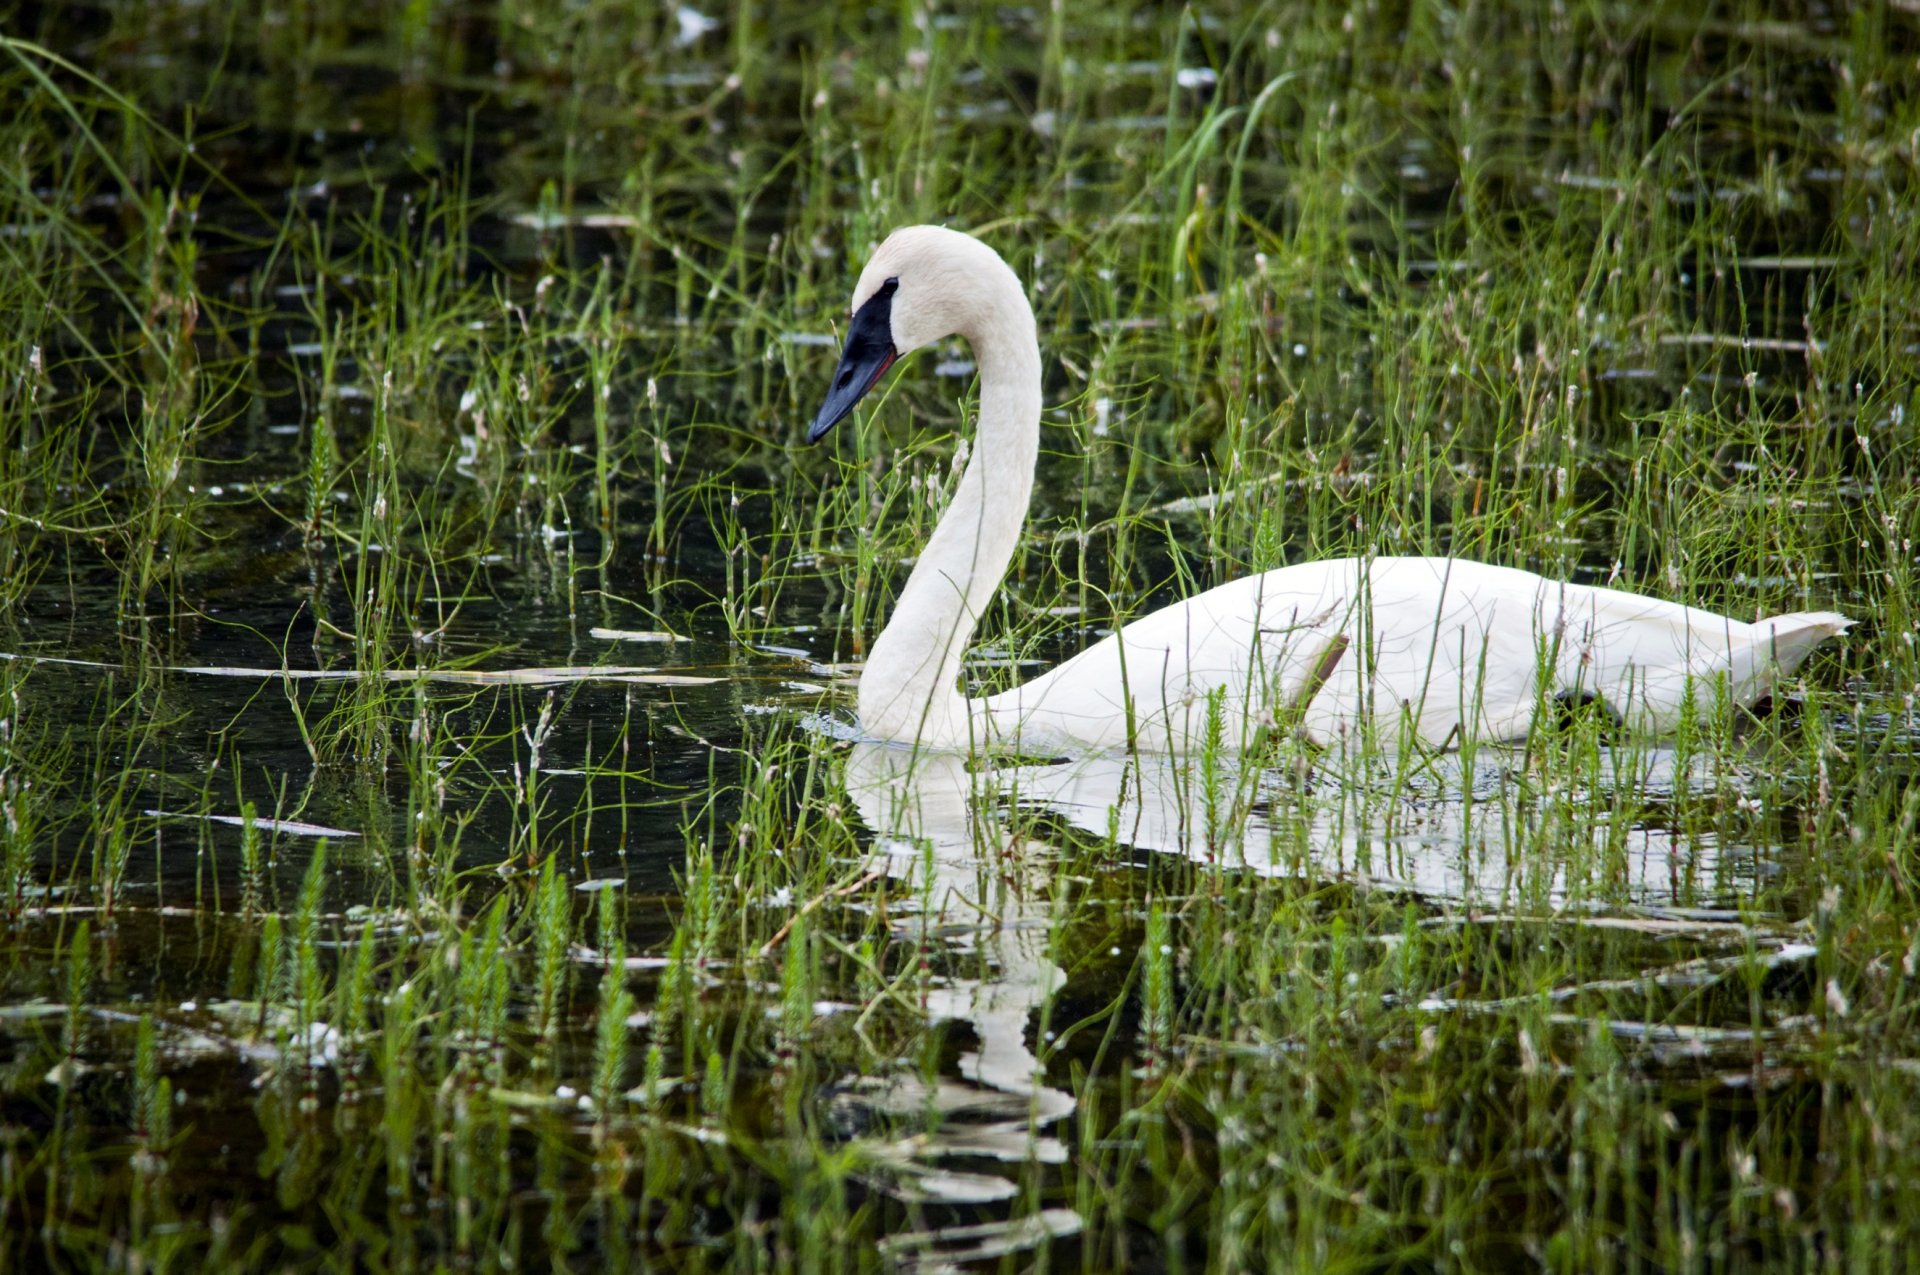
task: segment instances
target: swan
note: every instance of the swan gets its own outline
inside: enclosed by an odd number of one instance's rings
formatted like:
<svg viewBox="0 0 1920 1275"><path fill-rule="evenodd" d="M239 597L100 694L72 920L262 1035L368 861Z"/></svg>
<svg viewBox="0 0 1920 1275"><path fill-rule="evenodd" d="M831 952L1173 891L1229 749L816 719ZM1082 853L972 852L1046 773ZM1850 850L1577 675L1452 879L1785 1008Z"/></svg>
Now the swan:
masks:
<svg viewBox="0 0 1920 1275"><path fill-rule="evenodd" d="M1000 748L1064 755L1113 749L1183 752L1203 747L1249 750L1276 728L1297 731L1318 746L1413 737L1428 747L1519 739L1560 700L1597 700L1624 728L1668 734L1692 711L1725 700L1749 707L1850 620L1831 611L1784 614L1750 623L1626 591L1554 581L1523 570L1446 557L1368 557L1309 562L1236 579L1137 619L1048 672L1000 694L968 698L958 689L964 652L1017 547L1028 510L1038 449L1043 376L1035 320L1019 278L993 248L965 233L932 225L895 230L875 251L857 280L842 355L806 439L823 439L902 356L955 334L970 343L979 373L978 423L971 458L866 661L857 690L859 725L865 738L957 750Z"/></svg>

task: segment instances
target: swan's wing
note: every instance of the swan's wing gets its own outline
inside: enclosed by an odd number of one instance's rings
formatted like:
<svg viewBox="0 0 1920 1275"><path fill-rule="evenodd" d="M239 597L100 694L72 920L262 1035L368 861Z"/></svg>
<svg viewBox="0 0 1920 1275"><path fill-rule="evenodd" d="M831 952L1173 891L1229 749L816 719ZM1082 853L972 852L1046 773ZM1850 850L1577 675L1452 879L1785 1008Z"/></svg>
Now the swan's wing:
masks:
<svg viewBox="0 0 1920 1275"><path fill-rule="evenodd" d="M1311 740L1327 747L1361 739L1392 749L1402 737L1443 748L1466 734L1493 741L1524 736L1545 699L1596 697L1636 730L1670 731L1691 697L1711 696L1722 677L1736 702L1748 705L1847 621L1832 613L1804 613L1748 624L1679 604L1601 588L1558 583L1518 569L1445 558L1338 559L1283 568L1226 584L1142 618L1032 682L985 701L997 735L1040 752L1124 746L1179 750L1207 745L1211 725L1225 750L1245 749L1264 728L1296 722Z"/></svg>
<svg viewBox="0 0 1920 1275"><path fill-rule="evenodd" d="M1556 663L1559 692L1570 696L1598 698L1618 718L1639 730L1670 730L1684 713L1690 697L1710 707L1716 688L1699 680L1729 668L1734 653L1752 648L1751 626L1714 613L1664 600L1602 588L1568 585L1561 588L1562 628Z"/></svg>
<svg viewBox="0 0 1920 1275"><path fill-rule="evenodd" d="M1429 745L1446 745L1464 728L1491 739L1524 734L1537 703L1538 669L1553 668L1553 617L1558 615L1557 587L1525 571L1441 558L1338 559L1283 568L1228 583L1142 618L1040 678L987 701L1001 737L1017 729L1035 750L1128 745L1179 750L1206 744L1210 719L1225 731L1220 743L1230 751L1247 747L1259 730L1296 723L1317 744L1334 744L1370 732L1387 745L1405 728Z"/></svg>
<svg viewBox="0 0 1920 1275"><path fill-rule="evenodd" d="M1376 744L1392 747L1404 731L1430 746L1446 746L1464 732L1495 740L1524 735L1539 700L1540 669L1552 667L1551 584L1528 572L1466 561L1440 558L1385 558L1352 564L1353 580L1339 624L1350 645L1344 660L1306 708L1302 724L1315 743L1332 746L1371 734Z"/></svg>
<svg viewBox="0 0 1920 1275"><path fill-rule="evenodd" d="M1791 673L1823 639L1845 631L1852 621L1831 612L1801 612L1745 623L1696 608L1608 589L1563 585L1565 626L1558 672L1563 692L1597 696L1620 718L1636 729L1658 732L1671 731L1686 712L1689 700L1704 710L1721 695L1744 707L1770 692L1777 677Z"/></svg>
<svg viewBox="0 0 1920 1275"><path fill-rule="evenodd" d="M1352 577L1337 564L1313 564L1236 580L1138 619L1044 675L987 701L997 734L1036 751L1130 746L1176 750L1206 743L1210 719L1222 733L1220 745L1231 752L1250 745L1256 732L1285 717L1324 677L1323 666L1342 638L1338 621Z"/></svg>
<svg viewBox="0 0 1920 1275"><path fill-rule="evenodd" d="M1490 739L1521 737L1547 698L1596 698L1634 730L1661 733L1673 730L1691 702L1705 709L1722 693L1744 707L1768 693L1777 677L1793 670L1822 639L1845 630L1850 622L1835 613L1796 613L1750 624L1664 600L1598 587L1559 583L1516 569L1441 558L1400 558L1361 564L1366 581L1345 627L1353 643L1347 662L1310 705L1304 725L1319 743L1333 743L1365 725L1385 743L1407 728L1428 745L1445 745L1461 730Z"/></svg>
<svg viewBox="0 0 1920 1275"><path fill-rule="evenodd" d="M1763 648L1781 676L1790 675L1825 638L1844 634L1855 622L1846 616L1832 612L1794 612L1764 619L1751 626L1761 634Z"/></svg>

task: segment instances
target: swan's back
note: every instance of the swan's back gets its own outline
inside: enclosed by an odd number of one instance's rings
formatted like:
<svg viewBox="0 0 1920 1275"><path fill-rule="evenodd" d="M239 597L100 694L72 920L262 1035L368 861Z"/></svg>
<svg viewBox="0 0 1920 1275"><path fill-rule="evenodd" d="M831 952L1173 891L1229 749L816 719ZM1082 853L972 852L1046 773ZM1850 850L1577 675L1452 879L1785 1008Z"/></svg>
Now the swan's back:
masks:
<svg viewBox="0 0 1920 1275"><path fill-rule="evenodd" d="M1035 320L1019 280L991 248L956 230L923 226L897 230L875 251L855 288L846 344L808 438L816 441L849 415L898 358L954 334L966 339L978 362L980 403L977 444L870 655L859 689L859 716L871 737L952 749L991 742L1031 751L1244 749L1272 730L1299 731L1324 744L1355 737L1445 745L1465 735L1499 740L1524 735L1545 706L1562 695L1598 699L1636 728L1670 730L1690 702L1751 701L1847 621L1831 613L1784 616L1752 626L1688 608L1602 589L1555 583L1521 570L1441 558L1347 559L1288 567L1236 581L1145 617L1031 683L987 699L967 699L958 690L964 652L1019 543L1038 452L1042 381Z"/></svg>
<svg viewBox="0 0 1920 1275"><path fill-rule="evenodd" d="M1802 613L1746 624L1694 608L1613 590L1557 582L1517 569L1447 558L1350 558L1281 568L1224 585L1135 621L1051 672L984 702L983 714L997 735L1032 750L1057 751L1124 746L1179 750L1207 742L1210 715L1221 747L1239 750L1261 729L1292 725L1323 746L1371 736L1392 743L1404 729L1429 746L1446 746L1466 734L1494 740L1522 737L1543 707L1560 697L1597 699L1634 730L1672 731L1690 700L1705 708L1721 693L1749 705L1849 621L1833 613Z"/></svg>

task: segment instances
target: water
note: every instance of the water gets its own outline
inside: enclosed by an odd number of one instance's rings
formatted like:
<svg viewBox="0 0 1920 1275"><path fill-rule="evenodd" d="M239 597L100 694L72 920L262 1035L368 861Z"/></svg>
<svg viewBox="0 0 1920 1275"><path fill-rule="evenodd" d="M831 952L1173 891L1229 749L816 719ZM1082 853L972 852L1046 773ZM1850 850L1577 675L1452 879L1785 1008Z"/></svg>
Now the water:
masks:
<svg viewBox="0 0 1920 1275"><path fill-rule="evenodd" d="M1912 415L1911 14L1485 16L1253 10L1197 17L1029 10L887 16L416 5L404 13L105 6L37 11L21 30L137 100L193 157L67 70L58 102L14 44L6 359L0 762L8 958L0 971L0 1228L21 1265L1215 1268L1407 1264L1453 1268L1899 1263L1913 1244L1912 780ZM1832 605L1868 621L1773 717L1663 742L1621 740L1587 719L1529 747L1201 760L912 757L856 738L851 675L949 484L973 366L958 344L909 367L873 418L825 450L798 447L862 251L890 224L926 218L984 227L1035 281L1050 377L1033 535L968 669L977 690L1001 686L1193 587L1315 553L1456 551L1746 612Z"/></svg>

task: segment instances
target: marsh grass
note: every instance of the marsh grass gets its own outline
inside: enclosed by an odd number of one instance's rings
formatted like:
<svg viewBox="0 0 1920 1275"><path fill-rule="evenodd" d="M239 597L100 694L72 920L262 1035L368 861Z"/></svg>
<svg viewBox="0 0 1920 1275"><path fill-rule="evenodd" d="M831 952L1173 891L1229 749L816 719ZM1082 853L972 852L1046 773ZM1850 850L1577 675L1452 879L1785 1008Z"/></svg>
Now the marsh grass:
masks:
<svg viewBox="0 0 1920 1275"><path fill-rule="evenodd" d="M0 1262L19 1265L806 1268L1904 1268L1915 1239L1915 635L1920 316L1920 30L1899 6L1541 9L1239 4L1220 10L654 7L40 6L1 45L0 392L0 979ZM964 463L973 369L960 345L922 354L828 448L800 449L859 264L890 227L928 219L981 232L1029 279L1049 360L1042 467L1030 533L967 667L973 691L996 690L1172 597L1271 565L1342 553L1456 553L1752 615L1830 606L1860 619L1754 722L1707 688L1674 739L1632 740L1578 705L1527 741L1431 753L1389 732L1315 752L1279 723L1243 758L1224 703L1199 756L1078 776L1038 759L901 759L844 741L856 665Z"/></svg>

